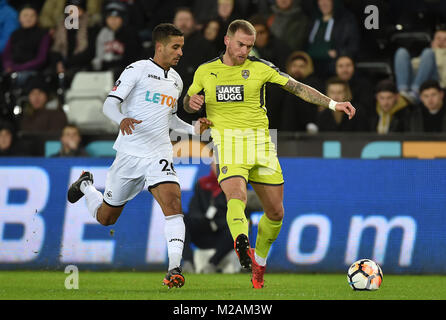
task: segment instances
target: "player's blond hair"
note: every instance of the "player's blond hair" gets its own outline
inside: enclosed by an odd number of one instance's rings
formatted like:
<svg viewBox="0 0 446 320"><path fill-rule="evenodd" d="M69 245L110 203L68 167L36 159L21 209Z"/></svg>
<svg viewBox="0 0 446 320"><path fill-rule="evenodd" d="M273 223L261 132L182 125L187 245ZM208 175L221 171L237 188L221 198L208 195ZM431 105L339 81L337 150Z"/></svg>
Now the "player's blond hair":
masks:
<svg viewBox="0 0 446 320"><path fill-rule="evenodd" d="M232 21L228 27L226 35L228 36L232 36L239 30L240 30L249 35L253 35L256 36L256 31L254 27L249 21L240 19L239 19Z"/></svg>

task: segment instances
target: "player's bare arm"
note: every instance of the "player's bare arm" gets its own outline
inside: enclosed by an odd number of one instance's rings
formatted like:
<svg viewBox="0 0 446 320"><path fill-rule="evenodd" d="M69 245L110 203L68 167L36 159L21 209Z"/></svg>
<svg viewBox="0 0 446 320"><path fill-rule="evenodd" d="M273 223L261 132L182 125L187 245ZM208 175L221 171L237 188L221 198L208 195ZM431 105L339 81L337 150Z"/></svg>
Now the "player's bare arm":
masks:
<svg viewBox="0 0 446 320"><path fill-rule="evenodd" d="M196 94L192 96L186 95L183 100L183 106L186 112L191 113L195 113L200 110L204 103L204 96L202 95Z"/></svg>
<svg viewBox="0 0 446 320"><path fill-rule="evenodd" d="M316 105L325 107L329 107L332 100L328 97L321 93L317 90L294 79L290 77L289 81L283 86L284 89L295 95L308 102ZM351 120L355 114L356 110L351 104L350 102L336 102L335 106L335 110L337 111L346 113L349 117Z"/></svg>

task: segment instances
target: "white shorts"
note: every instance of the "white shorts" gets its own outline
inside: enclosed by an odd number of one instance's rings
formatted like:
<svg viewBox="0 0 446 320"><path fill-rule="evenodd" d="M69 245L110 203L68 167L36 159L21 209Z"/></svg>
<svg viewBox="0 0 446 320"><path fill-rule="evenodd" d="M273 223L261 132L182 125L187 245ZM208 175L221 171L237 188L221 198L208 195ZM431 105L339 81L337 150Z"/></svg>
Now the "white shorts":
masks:
<svg viewBox="0 0 446 320"><path fill-rule="evenodd" d="M127 202L132 199L140 192L146 188L149 190L157 186L162 183L175 183L179 185L179 181L172 162L172 155L166 156L162 156L151 158L142 158L129 155L124 153L118 152L114 161L107 173L104 195L104 202L111 206L118 207L122 206Z"/></svg>

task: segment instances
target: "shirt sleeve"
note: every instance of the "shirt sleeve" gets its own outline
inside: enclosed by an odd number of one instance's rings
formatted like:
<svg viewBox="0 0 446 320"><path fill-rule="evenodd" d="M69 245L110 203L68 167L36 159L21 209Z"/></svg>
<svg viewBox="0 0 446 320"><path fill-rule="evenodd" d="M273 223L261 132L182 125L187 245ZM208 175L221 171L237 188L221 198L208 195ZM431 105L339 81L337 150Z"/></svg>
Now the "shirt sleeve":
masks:
<svg viewBox="0 0 446 320"><path fill-rule="evenodd" d="M119 125L124 118L126 118L126 116L121 113L120 110L120 102L112 97L109 96L105 101L103 107L103 113L110 119Z"/></svg>
<svg viewBox="0 0 446 320"><path fill-rule="evenodd" d="M184 85L182 79L180 83L179 93L178 97L181 97L182 94L184 89Z"/></svg>
<svg viewBox="0 0 446 320"><path fill-rule="evenodd" d="M122 103L136 85L139 79L140 75L140 68L137 68L134 64L130 64L132 65L127 66L121 74L119 78L115 83L113 87L108 96L111 97L118 98Z"/></svg>
<svg viewBox="0 0 446 320"><path fill-rule="evenodd" d="M278 84L282 86L286 84L287 83L289 79L289 75L285 73L280 71L280 69L273 64L267 61L263 60L264 66L263 65L264 72L265 78L266 76L265 82L269 82Z"/></svg>
<svg viewBox="0 0 446 320"><path fill-rule="evenodd" d="M192 135L195 135L193 126L185 122L178 117L177 114L172 114L170 119L169 122L169 128L180 133L184 133Z"/></svg>
<svg viewBox="0 0 446 320"><path fill-rule="evenodd" d="M204 87L202 83L202 68L199 67L196 71L194 75L193 82L186 93L190 96L192 96L199 93L200 92L204 89Z"/></svg>

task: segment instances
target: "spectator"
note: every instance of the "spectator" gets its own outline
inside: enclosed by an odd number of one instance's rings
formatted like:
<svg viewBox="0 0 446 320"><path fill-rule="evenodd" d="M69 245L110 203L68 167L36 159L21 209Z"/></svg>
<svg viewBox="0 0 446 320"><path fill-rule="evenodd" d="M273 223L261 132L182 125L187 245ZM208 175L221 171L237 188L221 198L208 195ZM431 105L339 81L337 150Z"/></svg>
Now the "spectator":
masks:
<svg viewBox="0 0 446 320"><path fill-rule="evenodd" d="M218 16L224 24L229 25L229 23L233 20L239 18L235 15L234 8L234 0L218 0L217 10ZM222 28L225 30L228 28Z"/></svg>
<svg viewBox="0 0 446 320"><path fill-rule="evenodd" d="M175 8L179 7L186 6L192 2L189 0L141 0L140 3L143 8L144 12L145 28L140 34L144 34L144 40L151 40L153 30L158 24L168 22L173 20L175 12ZM211 2L213 1L203 0L207 2ZM131 3L131 0L127 1Z"/></svg>
<svg viewBox="0 0 446 320"><path fill-rule="evenodd" d="M15 136L15 132L13 127L11 123L5 122L0 122L0 156L20 156L24 155L22 148L19 141L18 142Z"/></svg>
<svg viewBox="0 0 446 320"><path fill-rule="evenodd" d="M218 37L220 45L218 49L219 52L225 50L224 41L224 36L226 35L227 29L230 23L234 20L240 18L234 11L234 0L218 0L217 9L217 18L220 23L221 27Z"/></svg>
<svg viewBox="0 0 446 320"><path fill-rule="evenodd" d="M63 128L62 133L60 139L61 144L61 148L57 154L52 155L52 157L87 157L89 156L81 144L82 139L80 131L77 126L72 124L68 124Z"/></svg>
<svg viewBox="0 0 446 320"><path fill-rule="evenodd" d="M187 92L187 88L192 84L194 72L198 66L216 57L217 56L217 52L210 42L205 39L201 33L196 28L195 20L191 9L184 7L178 8L173 21L174 25L183 32L185 40L183 50L183 55L175 69L180 75L182 77L184 89L181 96L178 100L178 116L185 121L190 123L190 122L199 118L200 114L190 114L184 111L182 105L184 96Z"/></svg>
<svg viewBox="0 0 446 320"><path fill-rule="evenodd" d="M358 105L354 105L357 111L356 115L353 119L349 120L346 114L339 112L333 112L332 110L325 108L319 112L316 124L319 132L327 132L368 131L367 122L361 111L364 111ZM326 91L327 96L336 101L351 101L352 97L351 90L348 82L336 77L328 79Z"/></svg>
<svg viewBox="0 0 446 320"><path fill-rule="evenodd" d="M428 80L421 85L420 90L420 95L421 103L413 110L410 120L410 131L415 132L446 132L446 128L445 95L443 90L437 81L433 80Z"/></svg>
<svg viewBox="0 0 446 320"><path fill-rule="evenodd" d="M97 71L103 71L110 70L114 72L115 79L117 79L124 68L131 63L138 59L140 50L139 42L133 29L125 25L125 16L127 12L125 4L111 2L105 8L105 17L106 25L100 31L96 40L96 54L92 62L93 69Z"/></svg>
<svg viewBox="0 0 446 320"><path fill-rule="evenodd" d="M49 110L45 108L48 101L48 96L49 94L48 89L42 79L36 78L31 81L28 95L29 105L25 110L23 119L22 118L20 127L22 131L28 132L45 133L59 133L64 128L67 123L67 119L63 110Z"/></svg>
<svg viewBox="0 0 446 320"><path fill-rule="evenodd" d="M184 215L184 219L186 227L186 235L183 256L185 264L193 264L193 253L190 244L192 243L197 247L201 249L208 249L215 248L216 252L210 259L208 265L204 268L204 273L213 273L217 271L220 263L227 254L232 252L234 243L227 224L226 217L227 208L225 195L218 183L216 173L216 165L213 161L209 175L200 178L194 188L194 194L190 202L188 212ZM247 218L252 212L262 210L261 204L252 189L248 194L247 206L246 208Z"/></svg>
<svg viewBox="0 0 446 320"><path fill-rule="evenodd" d="M268 25L272 34L276 37L287 43L291 50L302 50L305 46L308 34L309 23L310 21L300 6L293 0L276 0L274 5L272 7L273 14L268 18Z"/></svg>
<svg viewBox="0 0 446 320"><path fill-rule="evenodd" d="M107 10L107 6L113 3L124 6L126 14L125 15L124 24L131 28L139 34L145 27L145 13L144 0L105 0L104 9Z"/></svg>
<svg viewBox="0 0 446 320"><path fill-rule="evenodd" d="M349 56L345 56L341 55L336 60L336 76L342 80L347 81L351 89L352 97L352 103L355 107L356 104L360 105L366 109L369 114L372 109L373 93L372 84L366 77L362 77L355 69L355 64L353 58Z"/></svg>
<svg viewBox="0 0 446 320"><path fill-rule="evenodd" d="M66 0L68 1L60 0L46 0L40 12L40 17L39 19L41 28L50 29L50 33L53 33L60 23L66 19L65 10L66 6L71 5L75 5L81 7L85 10L88 17L88 26L90 27L100 25L102 22L102 18L101 14L102 4L103 0Z"/></svg>
<svg viewBox="0 0 446 320"><path fill-rule="evenodd" d="M386 79L379 82L376 87L376 113L371 118L371 130L380 134L386 134L392 132L403 132L407 130L407 123L408 115L412 107L406 99L399 95L396 86L394 82Z"/></svg>
<svg viewBox="0 0 446 320"><path fill-rule="evenodd" d="M397 49L394 58L394 69L398 90L400 94L413 103L419 101L419 90L422 83L428 80L439 80L442 87L446 87L446 27L436 31L430 47L423 50L420 56L412 59L408 50L402 47Z"/></svg>
<svg viewBox="0 0 446 320"><path fill-rule="evenodd" d="M220 43L218 36L221 31L221 26L220 21L214 18L209 20L204 23L203 30L203 37L211 43L218 55L220 52L218 51L222 50L222 46Z"/></svg>
<svg viewBox="0 0 446 320"><path fill-rule="evenodd" d="M210 19L214 19L218 17L218 0L195 0L192 8L193 13L196 20L197 27L199 27L199 29L203 29L200 27L204 27L204 24ZM220 19L219 22L220 24Z"/></svg>
<svg viewBox="0 0 446 320"><path fill-rule="evenodd" d="M79 29L69 29L65 28L64 21L60 21L54 33L54 42L52 48L52 61L57 74L65 74L67 81L67 85L69 85L75 73L79 71L87 69L94 55L94 42L96 38L93 33L95 29L88 29L88 16L85 14L86 6L85 0L68 0L66 5L76 5L79 11Z"/></svg>
<svg viewBox="0 0 446 320"><path fill-rule="evenodd" d="M31 4L32 2L32 5L36 10L39 13L41 10L45 1L46 0L31 0L33 1L27 0L12 0L14 1L10 1L10 5L16 10L18 11L25 6Z"/></svg>
<svg viewBox="0 0 446 320"><path fill-rule="evenodd" d="M314 61L316 70L316 74L325 79L329 76L335 74L335 58L342 55L347 55L353 57L358 53L360 44L359 31L355 18L351 12L343 8L341 0L318 0L315 16L309 36L308 52Z"/></svg>
<svg viewBox="0 0 446 320"><path fill-rule="evenodd" d="M259 15L251 17L250 21L256 29L256 39L254 47L252 51L257 57L271 62L281 69L281 70L285 70L286 66L285 67L286 60L291 53L290 47L283 41L275 37L270 31L268 27L266 19Z"/></svg>
<svg viewBox="0 0 446 320"><path fill-rule="evenodd" d="M270 122L271 128L276 128L285 131L306 131L308 123L315 123L317 116L317 108L313 105L301 99L290 93L286 92L280 87L274 84L267 84L267 97L268 117ZM290 55L286 61L286 72L295 79L303 83L322 91L323 86L320 80L315 76L314 72L313 63L310 56L306 53L302 51L295 51Z"/></svg>
<svg viewBox="0 0 446 320"><path fill-rule="evenodd" d="M17 72L18 77L15 83L19 86L23 86L28 78L44 67L47 61L47 57L51 39L48 33L38 27L38 15L36 9L30 6L26 6L21 9L19 14L20 28L14 31L11 35L3 54L3 64L4 68L7 73Z"/></svg>
<svg viewBox="0 0 446 320"><path fill-rule="evenodd" d="M0 0L0 55L2 54L11 35L19 26L18 15L16 11L12 7L8 5L7 0Z"/></svg>

